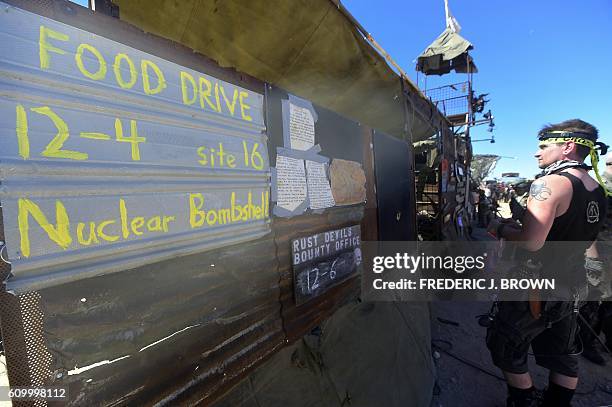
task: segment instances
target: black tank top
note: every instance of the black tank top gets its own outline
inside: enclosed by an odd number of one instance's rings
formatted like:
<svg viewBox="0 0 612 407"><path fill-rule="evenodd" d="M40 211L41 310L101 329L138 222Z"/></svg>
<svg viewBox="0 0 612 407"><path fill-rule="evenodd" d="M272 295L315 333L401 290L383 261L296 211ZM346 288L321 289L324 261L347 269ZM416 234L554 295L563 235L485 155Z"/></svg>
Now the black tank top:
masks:
<svg viewBox="0 0 612 407"><path fill-rule="evenodd" d="M568 172L562 172L557 174L570 180L573 190L572 199L566 212L555 219L546 239L548 241L564 241L583 242L588 243L584 250L595 240L604 223L606 217L607 205L606 197L603 188L600 186L592 191L588 191L580 179Z"/></svg>
<svg viewBox="0 0 612 407"><path fill-rule="evenodd" d="M607 209L607 202L604 190L601 186L592 191L588 191L578 177L566 172L562 172L557 174L570 180L573 190L571 202L566 212L562 215L555 218L543 248L536 255L543 265L542 277L556 277L558 283L567 288L584 286L586 282L586 275L584 270L585 252L595 240L604 223ZM569 300L571 290L567 290L566 296Z"/></svg>

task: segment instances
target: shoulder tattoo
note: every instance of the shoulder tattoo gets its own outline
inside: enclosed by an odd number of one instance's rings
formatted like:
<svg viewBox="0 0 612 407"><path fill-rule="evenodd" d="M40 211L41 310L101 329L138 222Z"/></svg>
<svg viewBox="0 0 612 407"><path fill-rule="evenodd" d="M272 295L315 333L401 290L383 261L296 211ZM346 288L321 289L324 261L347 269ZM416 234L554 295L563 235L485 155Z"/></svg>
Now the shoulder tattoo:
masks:
<svg viewBox="0 0 612 407"><path fill-rule="evenodd" d="M546 186L546 182L543 180L536 182L532 183L529 194L533 199L540 201L544 201L550 197L552 192L551 189Z"/></svg>

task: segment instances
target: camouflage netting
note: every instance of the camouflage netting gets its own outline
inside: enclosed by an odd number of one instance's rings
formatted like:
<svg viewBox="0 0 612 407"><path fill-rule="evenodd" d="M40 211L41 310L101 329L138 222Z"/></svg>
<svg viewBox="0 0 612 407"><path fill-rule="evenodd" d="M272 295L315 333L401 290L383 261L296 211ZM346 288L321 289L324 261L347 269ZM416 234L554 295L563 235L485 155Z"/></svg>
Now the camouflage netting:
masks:
<svg viewBox="0 0 612 407"><path fill-rule="evenodd" d="M474 155L471 165L471 174L474 185L478 186L484 180L491 174L497 163L501 157L494 155Z"/></svg>

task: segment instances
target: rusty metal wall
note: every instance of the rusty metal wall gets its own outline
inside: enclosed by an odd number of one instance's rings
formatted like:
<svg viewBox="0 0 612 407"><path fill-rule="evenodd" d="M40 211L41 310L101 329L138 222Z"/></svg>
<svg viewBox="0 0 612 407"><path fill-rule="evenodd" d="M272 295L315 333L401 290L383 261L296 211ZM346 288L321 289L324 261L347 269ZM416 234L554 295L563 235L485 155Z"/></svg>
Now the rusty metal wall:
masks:
<svg viewBox="0 0 612 407"><path fill-rule="evenodd" d="M214 397L284 344L299 337L329 315L358 288L354 279L334 288L309 308L296 311L293 304L288 241L297 234L333 229L341 225L361 223L364 205L330 209L319 215L304 215L298 219L278 221L273 227L262 221L257 232L238 243L223 239L223 233L234 239L241 232L233 229L215 235L214 245L156 257L157 253L166 249L164 240L126 248L110 244L106 251L89 256L70 246L65 251L57 249L39 220L30 217L31 229L39 229L30 241L32 262L20 254L19 233L36 231L21 228L18 221L18 199L26 197L38 205L46 216L56 221L55 199L61 199L69 215L104 213L107 196L136 197L142 198L145 207L172 207L172 202L160 202L158 198L169 190L190 192L195 185L206 192L233 187L249 189L269 185L266 140L263 123L241 127L229 118L219 123L198 111L188 112L166 100L149 101L141 95L128 94L107 82L99 89L73 72L62 76L62 69L71 70L70 42L52 36L53 46L65 45L65 54L56 52L50 57L59 58L68 55L64 65L43 81L36 80L37 55L4 53L2 94L7 113L2 115L5 128L14 128L22 105L28 119L30 140L48 137L41 145L31 142L31 151L42 150L54 136L52 116L32 109L45 105L62 119L73 116L80 119L77 135L87 125L105 126L86 112L92 109L103 115L109 112L102 107L110 104L115 114L129 106L141 115L136 119L152 123L150 129L143 125L142 133L174 138L174 143L158 151L174 158L173 168L148 168L144 148L137 170L123 161L113 162L111 155L118 152L65 142L64 149L89 151L93 162L66 163L61 158L21 157L18 128L3 151L3 164L3 195L9 256L14 262L8 289L25 293L16 297L4 293L2 324L8 347L9 378L12 384L68 386L71 405L170 402ZM236 131L250 133L243 139L260 141L265 164L262 175L249 173L248 169L226 172L191 168L179 151L172 151L182 131L195 129L212 143L237 137ZM101 50L132 55L149 52L164 56L164 46L139 33L131 33L126 41L139 50L130 49L123 43L105 43L105 39L44 19L44 27L94 45L102 42ZM363 131L355 124L323 110L318 134L327 155L348 158L341 144L327 147L333 138L361 139ZM226 87L239 86L248 91L263 94L263 85L237 74L220 72L206 60L183 55L181 49L172 49L172 60L188 59L190 68L209 74L209 80L223 79ZM66 14L61 2L54 2L38 12L80 24L88 19L96 23L87 30L110 36L108 24L122 25L103 16L96 18L80 8ZM38 16L4 4L3 9L12 24L3 24L5 36L19 31L19 19L34 20L27 25L32 38L19 49L32 49ZM118 264L111 270L100 265L130 251L136 262ZM166 108L172 112L173 121L158 123ZM146 57L168 72L164 62L149 53ZM71 278L53 278L72 267ZM70 207L69 199L84 201L81 206ZM228 200L230 195L221 193L211 200ZM82 98L69 104L76 90ZM19 65L28 58L34 58L24 69ZM357 157L362 158L361 145L357 143ZM97 132L104 134L113 130L111 126ZM193 236L201 244L206 236ZM122 170L131 176L118 176ZM27 4L34 9L42 4ZM159 162L160 155L149 158ZM52 191L48 184L59 186Z"/></svg>
<svg viewBox="0 0 612 407"><path fill-rule="evenodd" d="M353 278L331 289L324 295L311 301L304 305L297 307L294 301L290 243L292 239L361 223L364 219L365 203L327 209L321 214L310 212L304 215L286 219L275 218L273 224L276 244L278 248L280 301L285 333L289 342L293 342L330 315L347 300L358 296L359 280ZM320 154L327 157L355 161L362 165L367 176L368 170L366 160L367 154L371 152L369 145L365 145L365 139L371 130L364 126L350 120L345 119L326 109L314 105L318 119L315 124L316 144L321 146ZM270 87L268 92L269 144L269 155L273 166L277 148L284 146L282 122L282 102L290 96L280 88ZM367 184L367 190L373 190L373 184Z"/></svg>
<svg viewBox="0 0 612 407"><path fill-rule="evenodd" d="M114 273L82 274L84 278L58 279L52 284L45 284L45 275L34 273L41 285L13 284L13 290L37 288L17 296L4 293L0 299L1 324L6 346L11 385L51 385L68 387L72 405L106 405L211 402L286 344L295 341L331 315L343 304L359 295L359 278L351 278L301 307L294 304L289 242L296 237L361 223L363 240L376 240L379 235L371 129L341 117L330 111L316 107L319 119L315 133L323 155L355 161L363 165L367 186L366 203L336 207L287 219L275 218L271 224L260 222L259 230L265 232L234 243L230 241L181 253L180 257L161 257L117 267ZM98 15L61 0L33 2L12 0L12 4L137 49L250 91L263 94L264 84L243 74L225 69L177 44L148 35L109 17ZM276 148L282 146L282 121L280 117L280 101L287 96L281 89L271 89L266 100L266 133L261 135L263 144L267 139L267 151L273 166ZM95 196L95 168L83 180ZM250 177L259 186L270 184L265 176ZM201 183L218 176L218 182L227 182L217 170ZM36 193L38 186L32 183L24 193ZM244 171L234 175L235 179L250 178ZM112 258L112 250L99 258ZM167 181L159 190L164 190L170 185ZM95 202L88 210L97 210ZM56 271L65 268L59 262Z"/></svg>
<svg viewBox="0 0 612 407"><path fill-rule="evenodd" d="M112 83L93 84L68 65L75 56L71 43L52 33L53 46L66 48L64 54L50 51L61 67L41 80L35 79L38 61L38 26L32 22L23 33L33 35L12 52L22 39L3 40L1 93L9 112L2 115L3 127L13 128L12 137L3 138L3 186L4 219L10 260L15 260L8 289L26 293L15 296L3 292L0 309L11 385L67 385L72 405L147 403L186 395L189 387L205 399L244 373L285 343L280 314L276 247L269 223L263 220L246 239L240 238L241 231L228 229L215 234L217 242L205 249L206 236L192 236L193 248L172 253L171 241L147 242L138 249L109 245L109 250L90 256L72 247L59 255L50 250L36 251L48 233L37 230L40 236L31 238L31 258L38 256L38 264L31 267L19 252L19 227L13 203L27 196L54 222L56 211L40 202L44 199L81 199L85 204L77 211L64 202L69 215L86 213L92 215L105 211L105 197L115 194L127 200L140 198L146 206L172 208L173 202L159 202L165 191L197 191L269 189L266 139L263 117L264 84L232 70L223 70L205 58L175 44L146 35L118 21L91 12L68 2L15 2L21 9L2 4L2 16L9 19L0 30L7 36L20 32L20 18L37 20L42 17L24 12L23 8L69 25L43 20L46 28L98 47L104 53L111 50L154 62L167 73L169 68L161 58L175 62L193 76L202 71L209 81L223 81L226 90L240 89L261 97L260 108L250 112L254 120L243 126L227 115L216 116L161 100L111 87ZM87 126L95 126L97 118L84 112L92 109L102 116L109 114L109 105L117 115L136 110L140 119L151 124L140 129L152 139L170 138L174 141L151 157L143 147L139 165L111 160L105 155L105 145L87 150L93 160L67 165L60 158L32 157L6 160L11 152L21 152L14 124L21 100L26 113L30 140L54 139L53 121L26 104L40 102L62 117L83 115L73 139ZM193 151L198 144L184 141L198 137L208 142L259 141L264 171L252 172L246 168L229 171L201 169L175 146L183 144ZM106 263L131 250L134 262L115 265L112 275L90 259ZM70 267L77 271L71 278L51 279ZM61 148L76 151L86 148L81 144L70 144L69 138ZM62 77L61 60L66 54L63 70L72 70L67 77ZM30 229L40 228L40 221L30 218ZM229 201L229 195L220 193L215 201ZM31 152L45 149L32 141ZM72 26L87 29L78 33ZM223 243L222 233L231 238ZM74 253L71 263L63 264ZM127 138L130 126L124 126ZM91 272L81 272L89 265Z"/></svg>
<svg viewBox="0 0 612 407"><path fill-rule="evenodd" d="M188 388L205 398L282 345L283 337L278 301L277 259L270 255L276 251L272 238L266 238L243 245L228 247L119 273L85 280L40 291L45 317L45 335L49 352L54 356L50 371L56 379L55 383L69 386L73 404L110 404L122 401L139 404L148 401L184 397Z"/></svg>

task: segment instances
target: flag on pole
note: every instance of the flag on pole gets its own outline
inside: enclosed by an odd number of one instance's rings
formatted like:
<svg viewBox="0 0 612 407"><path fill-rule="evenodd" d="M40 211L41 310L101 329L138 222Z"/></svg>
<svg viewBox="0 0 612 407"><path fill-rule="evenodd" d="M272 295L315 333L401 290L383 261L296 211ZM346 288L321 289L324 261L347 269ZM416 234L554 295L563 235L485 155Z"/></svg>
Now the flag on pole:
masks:
<svg viewBox="0 0 612 407"><path fill-rule="evenodd" d="M461 30L461 26L451 13L448 6L448 0L445 0L445 9L446 23L446 27L449 28L452 32L457 33Z"/></svg>

